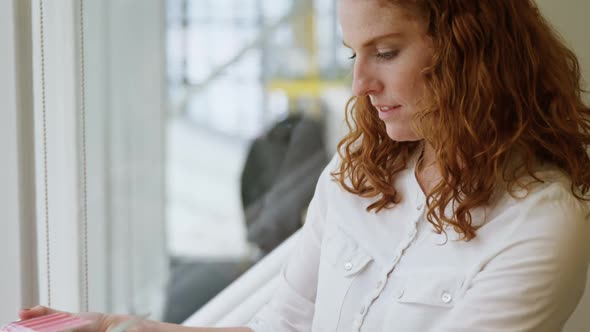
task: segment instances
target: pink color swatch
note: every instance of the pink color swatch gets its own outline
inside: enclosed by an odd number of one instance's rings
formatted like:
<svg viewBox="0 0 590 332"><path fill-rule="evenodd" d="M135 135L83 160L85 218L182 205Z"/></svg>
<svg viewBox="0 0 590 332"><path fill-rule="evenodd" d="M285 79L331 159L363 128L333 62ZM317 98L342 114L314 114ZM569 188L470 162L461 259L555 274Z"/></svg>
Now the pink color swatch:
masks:
<svg viewBox="0 0 590 332"><path fill-rule="evenodd" d="M65 313L57 313L26 320L11 323L0 328L0 332L60 332L73 330L91 323L91 321L83 319L82 318Z"/></svg>

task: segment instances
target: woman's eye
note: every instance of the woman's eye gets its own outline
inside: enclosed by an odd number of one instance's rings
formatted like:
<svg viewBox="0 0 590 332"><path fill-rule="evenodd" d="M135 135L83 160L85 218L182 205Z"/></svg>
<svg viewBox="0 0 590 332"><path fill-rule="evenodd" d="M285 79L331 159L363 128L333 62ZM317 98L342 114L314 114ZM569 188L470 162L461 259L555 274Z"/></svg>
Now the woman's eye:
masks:
<svg viewBox="0 0 590 332"><path fill-rule="evenodd" d="M391 59L398 55L399 51L392 51L388 52L380 52L375 55L377 58L386 60ZM356 54L352 54L348 59L354 60L356 58Z"/></svg>
<svg viewBox="0 0 590 332"><path fill-rule="evenodd" d="M376 54L376 57L381 59L385 59L385 60L394 58L399 52L397 51L393 51L389 52L381 52Z"/></svg>

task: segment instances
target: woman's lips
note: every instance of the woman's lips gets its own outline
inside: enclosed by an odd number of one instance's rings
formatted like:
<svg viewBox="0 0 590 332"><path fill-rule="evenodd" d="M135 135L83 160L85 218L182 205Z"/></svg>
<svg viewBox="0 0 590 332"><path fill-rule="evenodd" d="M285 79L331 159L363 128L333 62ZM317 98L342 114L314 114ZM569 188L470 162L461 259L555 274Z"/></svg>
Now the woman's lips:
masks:
<svg viewBox="0 0 590 332"><path fill-rule="evenodd" d="M385 106L380 105L375 107L378 111L380 120L383 120L387 119L391 117L397 113L401 107L401 105L391 106Z"/></svg>

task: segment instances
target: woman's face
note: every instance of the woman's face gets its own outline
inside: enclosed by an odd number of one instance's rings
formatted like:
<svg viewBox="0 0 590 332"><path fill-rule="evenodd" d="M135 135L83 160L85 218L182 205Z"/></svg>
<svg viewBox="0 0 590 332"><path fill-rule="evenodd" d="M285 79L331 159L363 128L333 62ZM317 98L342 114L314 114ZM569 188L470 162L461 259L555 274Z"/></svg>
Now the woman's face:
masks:
<svg viewBox="0 0 590 332"><path fill-rule="evenodd" d="M357 97L368 96L380 118L385 124L388 136L395 141L415 141L421 139L412 128L412 116L416 113L418 103L424 95L424 84L421 71L431 63L432 57L431 41L426 32L425 24L409 16L406 9L377 0L339 0L339 16L345 45L350 48L354 57L353 80L353 92Z"/></svg>

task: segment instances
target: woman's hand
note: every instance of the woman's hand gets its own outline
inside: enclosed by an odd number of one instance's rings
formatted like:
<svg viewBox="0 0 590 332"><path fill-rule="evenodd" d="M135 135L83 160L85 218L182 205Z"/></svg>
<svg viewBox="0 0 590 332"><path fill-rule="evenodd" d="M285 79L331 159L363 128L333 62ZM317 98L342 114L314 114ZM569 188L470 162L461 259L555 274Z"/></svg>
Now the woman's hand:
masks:
<svg viewBox="0 0 590 332"><path fill-rule="evenodd" d="M111 315L99 313L79 313L74 315L92 322L92 323L76 330L80 332L105 332L121 323L125 318L124 316L116 315ZM58 311L53 309L42 306L37 306L30 309L24 309L19 312L19 315L22 320L25 320L47 315L57 313L62 313L62 311Z"/></svg>
<svg viewBox="0 0 590 332"><path fill-rule="evenodd" d="M81 313L73 315L93 322L91 324L75 330L79 332L105 332L109 331L114 332L118 331L139 332L252 332L250 328L242 327L214 328L207 328L191 327L154 321L146 320L141 317L122 315L111 315L99 313ZM20 318L24 320L61 312L53 309L41 306L37 306L30 309L21 310L19 313Z"/></svg>

